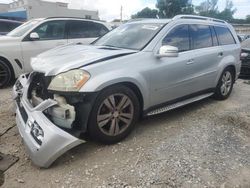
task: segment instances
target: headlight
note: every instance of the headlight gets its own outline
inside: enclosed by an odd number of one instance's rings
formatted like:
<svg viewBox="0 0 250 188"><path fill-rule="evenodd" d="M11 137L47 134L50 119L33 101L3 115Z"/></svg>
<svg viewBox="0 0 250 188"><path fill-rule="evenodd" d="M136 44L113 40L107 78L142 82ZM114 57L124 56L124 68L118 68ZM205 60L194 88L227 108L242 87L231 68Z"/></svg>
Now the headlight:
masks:
<svg viewBox="0 0 250 188"><path fill-rule="evenodd" d="M53 78L48 88L49 90L60 91L68 91L70 92L79 91L84 84L89 80L90 76L91 75L87 72L83 70L77 69L78 70L73 70L68 72L62 73Z"/></svg>
<svg viewBox="0 0 250 188"><path fill-rule="evenodd" d="M241 58L245 58L248 57L249 54L248 53L242 52L241 54Z"/></svg>

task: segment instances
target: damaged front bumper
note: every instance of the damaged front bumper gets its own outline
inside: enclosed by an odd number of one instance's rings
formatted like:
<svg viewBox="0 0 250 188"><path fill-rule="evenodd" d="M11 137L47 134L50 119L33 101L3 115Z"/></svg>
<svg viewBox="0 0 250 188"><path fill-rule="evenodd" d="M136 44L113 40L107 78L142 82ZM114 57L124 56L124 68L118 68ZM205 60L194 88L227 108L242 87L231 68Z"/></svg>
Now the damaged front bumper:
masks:
<svg viewBox="0 0 250 188"><path fill-rule="evenodd" d="M40 167L48 168L57 158L67 151L76 146L85 142L84 140L79 139L60 128L51 122L46 116L43 112L47 110L52 107L57 105L57 101L52 99L48 99L43 101L34 108L28 99L29 79L23 74L17 81L13 88L13 95L17 107L16 110L16 121L20 134L23 139L25 147L27 152L34 164Z"/></svg>

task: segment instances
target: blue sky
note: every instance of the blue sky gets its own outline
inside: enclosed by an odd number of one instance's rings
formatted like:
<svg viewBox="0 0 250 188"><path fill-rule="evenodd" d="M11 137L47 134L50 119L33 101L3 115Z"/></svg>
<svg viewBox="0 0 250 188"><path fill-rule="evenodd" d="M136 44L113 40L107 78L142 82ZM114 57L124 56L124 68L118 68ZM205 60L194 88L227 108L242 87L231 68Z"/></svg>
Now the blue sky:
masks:
<svg viewBox="0 0 250 188"><path fill-rule="evenodd" d="M91 9L98 10L101 18L102 19L110 21L116 18L120 18L120 8L122 4L124 12L123 13L124 19L126 19L130 18L131 14L133 14L142 9L146 7L155 8L155 6L156 0L48 0L51 1L60 1L69 3L69 4L71 8L84 9ZM237 11L235 15L236 18L245 18L246 15L250 14L250 0L232 0L234 4L237 9ZM219 0L218 7L219 5L219 9L224 9L226 0ZM193 0L193 4L197 5L204 0ZM7 3L12 1L14 0L0 0L0 3Z"/></svg>

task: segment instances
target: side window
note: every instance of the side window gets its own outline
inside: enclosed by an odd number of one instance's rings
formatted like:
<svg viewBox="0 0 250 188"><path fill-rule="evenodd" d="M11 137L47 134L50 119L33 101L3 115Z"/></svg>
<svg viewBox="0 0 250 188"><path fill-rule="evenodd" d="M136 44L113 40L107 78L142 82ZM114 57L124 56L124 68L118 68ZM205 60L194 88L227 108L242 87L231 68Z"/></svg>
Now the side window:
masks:
<svg viewBox="0 0 250 188"><path fill-rule="evenodd" d="M212 34L213 46L218 46L219 44L218 39L216 35L215 30L213 26L210 26L211 34Z"/></svg>
<svg viewBox="0 0 250 188"><path fill-rule="evenodd" d="M171 30L163 40L162 43L162 45L168 45L177 47L179 50L179 52L187 51L190 50L189 36L189 32L188 25L180 25Z"/></svg>
<svg viewBox="0 0 250 188"><path fill-rule="evenodd" d="M7 22L0 22L0 32L9 32L10 30Z"/></svg>
<svg viewBox="0 0 250 188"><path fill-rule="evenodd" d="M39 34L40 40L55 40L64 39L65 37L65 21L52 21L43 24L39 26L34 30L31 32L35 32Z"/></svg>
<svg viewBox="0 0 250 188"><path fill-rule="evenodd" d="M211 34L210 27L206 25L190 25L190 29L191 45L192 49L199 49L203 48L212 47L213 45L212 38Z"/></svg>
<svg viewBox="0 0 250 188"><path fill-rule="evenodd" d="M223 27L215 26L215 30L219 41L220 45L228 45L237 43L235 41L235 40L232 35L229 29L225 27Z"/></svg>
<svg viewBox="0 0 250 188"><path fill-rule="evenodd" d="M110 31L103 25L98 23L93 23L93 31L96 31L96 37L100 37L104 35Z"/></svg>
<svg viewBox="0 0 250 188"><path fill-rule="evenodd" d="M71 21L69 27L69 32L68 37L72 39L77 38L96 38L101 36L107 33L108 31L108 29L102 25L101 24L85 21Z"/></svg>

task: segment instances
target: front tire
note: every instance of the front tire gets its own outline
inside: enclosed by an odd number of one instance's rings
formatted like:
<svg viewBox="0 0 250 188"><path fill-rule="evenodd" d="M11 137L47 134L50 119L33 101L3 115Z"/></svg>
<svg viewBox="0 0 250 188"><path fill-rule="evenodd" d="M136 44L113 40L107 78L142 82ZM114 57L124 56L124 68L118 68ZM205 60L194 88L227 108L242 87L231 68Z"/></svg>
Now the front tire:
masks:
<svg viewBox="0 0 250 188"><path fill-rule="evenodd" d="M226 68L223 72L220 78L215 92L214 97L219 100L226 100L230 95L232 91L234 83L234 77L235 79L234 73L231 68Z"/></svg>
<svg viewBox="0 0 250 188"><path fill-rule="evenodd" d="M7 86L11 83L12 77L13 77L11 69L8 64L4 61L0 60L0 88L3 88Z"/></svg>
<svg viewBox="0 0 250 188"><path fill-rule="evenodd" d="M90 116L90 120L88 126L88 131L91 138L99 142L107 144L111 144L116 143L120 141L126 137L132 130L139 116L139 103L137 97L131 89L127 87L118 85L116 86L110 87L102 91L97 98L94 105Z"/></svg>

